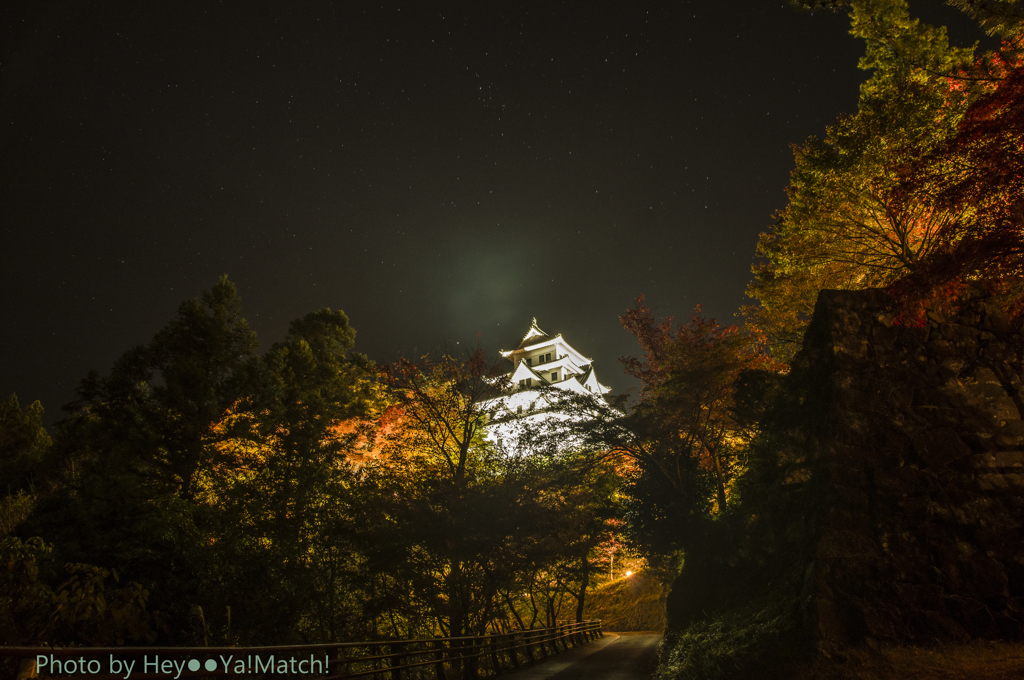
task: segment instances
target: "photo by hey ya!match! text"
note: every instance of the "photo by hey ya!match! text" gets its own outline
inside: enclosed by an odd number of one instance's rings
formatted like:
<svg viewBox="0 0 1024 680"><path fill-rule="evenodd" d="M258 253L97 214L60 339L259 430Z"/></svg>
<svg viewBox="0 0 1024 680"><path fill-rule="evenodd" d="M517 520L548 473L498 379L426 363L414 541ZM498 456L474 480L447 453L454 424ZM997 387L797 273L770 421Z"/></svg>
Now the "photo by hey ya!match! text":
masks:
<svg viewBox="0 0 1024 680"><path fill-rule="evenodd" d="M141 658L119 659L112 653L106 663L98 658L56 658L52 655L39 654L35 657L36 671L40 676L115 675L128 680L134 675L163 675L172 680L177 680L187 671L193 673L201 670L239 675L250 674L278 674L282 675L327 674L328 657L311 655L307 658L279 657L272 655L220 655L202 660L195 658L185 659L146 655Z"/></svg>

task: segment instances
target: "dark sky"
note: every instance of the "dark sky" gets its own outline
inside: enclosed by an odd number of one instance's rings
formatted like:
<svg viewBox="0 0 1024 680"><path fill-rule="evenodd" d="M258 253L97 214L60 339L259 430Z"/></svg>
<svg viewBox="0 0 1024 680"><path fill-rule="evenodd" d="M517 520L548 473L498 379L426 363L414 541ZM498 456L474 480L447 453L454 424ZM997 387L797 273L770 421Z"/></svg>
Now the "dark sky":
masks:
<svg viewBox="0 0 1024 680"><path fill-rule="evenodd" d="M356 348L381 362L438 349L446 340L473 345L479 332L486 350L516 346L532 319L595 359L600 380L620 390L629 386L615 359L635 349L616 319L641 292L661 314L687 318L694 305L729 323L744 297L757 238L784 203L793 143L823 131L840 112L855 112L862 44L846 34L845 16L799 13L781 1L382 3L4 2L0 39L0 398L16 390L23 403L41 398L51 421L89 368L105 371L120 353L147 340L173 316L180 301L198 294L226 272L240 289L244 311L265 348L283 336L290 320L325 306L345 310L358 332ZM934 16L948 17L935 2L923 3Z"/></svg>

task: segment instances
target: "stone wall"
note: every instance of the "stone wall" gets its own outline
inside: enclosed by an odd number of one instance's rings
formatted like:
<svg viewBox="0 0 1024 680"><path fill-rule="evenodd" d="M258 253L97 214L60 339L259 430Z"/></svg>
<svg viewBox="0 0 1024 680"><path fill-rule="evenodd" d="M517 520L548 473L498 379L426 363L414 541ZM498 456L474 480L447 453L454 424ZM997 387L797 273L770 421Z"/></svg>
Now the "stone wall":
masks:
<svg viewBox="0 0 1024 680"><path fill-rule="evenodd" d="M1021 390L1024 379L1024 338L983 292L975 292L959 313L948 317L932 311L921 329L894 325L891 301L882 291L823 291L812 324L786 384L799 409L817 419L807 446L791 455L797 460L790 483L814 500L802 522L811 529L800 591L804 620L823 649L868 643L924 643L1024 637L1024 405Z"/></svg>

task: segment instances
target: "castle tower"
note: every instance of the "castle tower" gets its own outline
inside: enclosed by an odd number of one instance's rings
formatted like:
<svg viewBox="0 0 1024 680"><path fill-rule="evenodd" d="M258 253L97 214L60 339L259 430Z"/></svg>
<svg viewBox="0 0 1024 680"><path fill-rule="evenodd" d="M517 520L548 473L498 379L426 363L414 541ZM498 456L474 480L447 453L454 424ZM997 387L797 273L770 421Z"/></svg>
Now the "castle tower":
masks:
<svg viewBox="0 0 1024 680"><path fill-rule="evenodd" d="M532 430L556 422L575 418L559 408L559 395L561 390L593 398L603 409L609 409L602 396L611 389L597 381L592 361L577 351L559 335L552 336L538 327L535 318L516 350L502 350L501 355L513 362L512 370L507 376L510 391L481 405L490 415L487 438L512 452L519 445L522 428Z"/></svg>
<svg viewBox="0 0 1024 680"><path fill-rule="evenodd" d="M530 328L516 349L508 351L502 350L501 354L512 361L513 367L509 382L520 389L553 385L560 388L600 396L610 391L608 387L598 382L594 370L592 360L584 356L567 343L561 335L551 336L539 328L534 317Z"/></svg>

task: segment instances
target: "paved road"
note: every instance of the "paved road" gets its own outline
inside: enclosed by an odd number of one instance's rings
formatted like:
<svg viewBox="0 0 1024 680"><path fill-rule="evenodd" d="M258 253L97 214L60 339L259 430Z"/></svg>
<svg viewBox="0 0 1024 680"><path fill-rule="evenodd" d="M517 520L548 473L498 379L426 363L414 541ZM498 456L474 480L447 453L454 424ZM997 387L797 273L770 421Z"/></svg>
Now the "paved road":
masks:
<svg viewBox="0 0 1024 680"><path fill-rule="evenodd" d="M663 635L656 633L606 633L603 637L584 646L560 654L526 668L501 676L502 680L650 680L657 665L657 649Z"/></svg>

